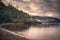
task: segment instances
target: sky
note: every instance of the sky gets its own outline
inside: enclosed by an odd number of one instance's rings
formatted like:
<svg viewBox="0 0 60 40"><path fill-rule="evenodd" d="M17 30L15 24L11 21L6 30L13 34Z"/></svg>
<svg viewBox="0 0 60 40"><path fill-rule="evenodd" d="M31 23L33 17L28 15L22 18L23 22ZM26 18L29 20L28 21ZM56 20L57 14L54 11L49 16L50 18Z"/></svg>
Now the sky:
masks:
<svg viewBox="0 0 60 40"><path fill-rule="evenodd" d="M29 15L34 16L45 16L54 17L58 17L59 19L60 15L60 0L1 0L5 3L4 4L8 6L9 4L13 6L19 10L23 10L23 11L28 13Z"/></svg>

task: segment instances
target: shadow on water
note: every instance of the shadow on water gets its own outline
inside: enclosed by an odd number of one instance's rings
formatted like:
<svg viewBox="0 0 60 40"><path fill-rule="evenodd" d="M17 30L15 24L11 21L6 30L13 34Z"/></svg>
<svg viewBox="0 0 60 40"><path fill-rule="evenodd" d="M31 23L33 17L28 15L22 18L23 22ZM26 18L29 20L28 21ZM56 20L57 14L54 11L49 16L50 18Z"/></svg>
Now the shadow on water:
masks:
<svg viewBox="0 0 60 40"><path fill-rule="evenodd" d="M28 28L32 25L20 23L16 23L9 25L5 25L1 27L12 31L22 31L28 29L30 29Z"/></svg>
<svg viewBox="0 0 60 40"><path fill-rule="evenodd" d="M48 27L60 27L60 24L36 24L31 26L38 27L45 27L43 28Z"/></svg>
<svg viewBox="0 0 60 40"><path fill-rule="evenodd" d="M31 26L36 27L44 28L49 27L60 27L60 24L42 24L36 23L38 24L29 23L31 24L27 24L23 23L25 24L21 23L16 23L9 25L5 25L1 27L3 28L14 31L21 31L29 29Z"/></svg>
<svg viewBox="0 0 60 40"><path fill-rule="evenodd" d="M22 35L26 38L33 40L56 40L54 39L59 40L60 38L59 34L60 36L60 30L59 32L60 28L60 25L58 24L29 24L31 25L28 24L16 23L12 25L6 25L1 27L4 28L5 28L12 31L16 31L17 33ZM21 32L23 33L20 33Z"/></svg>

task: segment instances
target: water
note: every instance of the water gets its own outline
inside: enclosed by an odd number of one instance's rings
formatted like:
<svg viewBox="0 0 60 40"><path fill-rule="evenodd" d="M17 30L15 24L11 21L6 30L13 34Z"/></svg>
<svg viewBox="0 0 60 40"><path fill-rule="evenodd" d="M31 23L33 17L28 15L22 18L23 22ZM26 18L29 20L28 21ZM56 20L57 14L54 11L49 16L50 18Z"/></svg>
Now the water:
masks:
<svg viewBox="0 0 60 40"><path fill-rule="evenodd" d="M24 31L22 31L22 35L29 39L34 40L60 40L60 25L42 25L44 26L40 25L34 25L36 26L32 26L28 29ZM19 32L18 31L18 33L19 33Z"/></svg>
<svg viewBox="0 0 60 40"><path fill-rule="evenodd" d="M16 32L16 33L21 35L28 39L33 40L60 40L60 25L58 24L33 24L28 26L28 24L24 24L24 27L23 25L22 27L23 24L17 24L19 25L15 24L15 25L8 26L10 25L6 26L2 26L2 28L5 28L9 30ZM21 31L21 27L25 28ZM14 31L14 30L15 30L16 31Z"/></svg>

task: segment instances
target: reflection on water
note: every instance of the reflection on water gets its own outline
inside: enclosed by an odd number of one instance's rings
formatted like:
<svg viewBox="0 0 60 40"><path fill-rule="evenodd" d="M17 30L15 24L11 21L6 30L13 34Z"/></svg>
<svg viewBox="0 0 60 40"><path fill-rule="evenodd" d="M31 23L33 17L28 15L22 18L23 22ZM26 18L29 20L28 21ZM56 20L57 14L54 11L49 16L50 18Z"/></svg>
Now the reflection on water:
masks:
<svg viewBox="0 0 60 40"><path fill-rule="evenodd" d="M48 24L34 24L34 25L30 25L28 26L28 24L24 24L25 25L21 24L18 26L15 24L15 25L13 25L12 27L11 26L7 26L9 28L9 30L12 30L12 29L14 30L17 31L18 34L20 34L26 37L27 38L32 40L60 40L60 25L59 24L55 24L55 25L54 24L48 25ZM21 30L21 28L25 28L25 30L23 29L23 31L20 31ZM11 27L10 29L9 27ZM2 26L4 28L4 27ZM19 29L19 31L18 30ZM22 25L23 25L23 26ZM6 27L6 26L5 26Z"/></svg>
<svg viewBox="0 0 60 40"><path fill-rule="evenodd" d="M28 29L22 32L22 36L23 35L27 38L37 40L59 40L60 38L60 25L34 25L36 26L32 26ZM46 28L46 26L47 26L47 27ZM18 33L19 33L19 32L18 31Z"/></svg>

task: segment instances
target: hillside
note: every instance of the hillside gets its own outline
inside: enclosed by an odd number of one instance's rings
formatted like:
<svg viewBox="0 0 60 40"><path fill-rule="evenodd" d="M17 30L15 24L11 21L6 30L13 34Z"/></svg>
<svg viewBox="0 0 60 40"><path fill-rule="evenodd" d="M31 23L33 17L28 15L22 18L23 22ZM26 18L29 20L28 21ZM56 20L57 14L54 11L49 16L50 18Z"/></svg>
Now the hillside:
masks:
<svg viewBox="0 0 60 40"><path fill-rule="evenodd" d="M49 23L47 24L51 23L55 24L56 23L60 23L60 19L58 18L52 17L40 16L32 16L33 19L37 19L41 21L39 22L45 23Z"/></svg>
<svg viewBox="0 0 60 40"><path fill-rule="evenodd" d="M26 13L22 11L19 11L15 8L10 5L9 6L5 6L1 1L0 8L0 22L15 22L19 21L17 22L21 21L19 22L24 21L28 21L30 18L30 16Z"/></svg>

